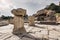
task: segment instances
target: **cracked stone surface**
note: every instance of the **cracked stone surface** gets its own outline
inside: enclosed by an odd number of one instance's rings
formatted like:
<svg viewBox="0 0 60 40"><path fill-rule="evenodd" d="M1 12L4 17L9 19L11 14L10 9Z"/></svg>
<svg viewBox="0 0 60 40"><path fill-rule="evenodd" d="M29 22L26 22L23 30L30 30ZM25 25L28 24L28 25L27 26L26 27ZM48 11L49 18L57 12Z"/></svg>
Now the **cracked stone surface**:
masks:
<svg viewBox="0 0 60 40"><path fill-rule="evenodd" d="M0 40L43 40L41 39L45 38L49 37L49 40L60 40L60 25L50 25L38 24L34 24L37 26L29 26L28 23L25 23L24 26L26 30L27 34L16 35L12 34L12 33L14 26L15 25L9 24L10 25L0 27ZM49 30L49 34L48 36L48 31ZM47 28L48 28L48 29L47 29Z"/></svg>

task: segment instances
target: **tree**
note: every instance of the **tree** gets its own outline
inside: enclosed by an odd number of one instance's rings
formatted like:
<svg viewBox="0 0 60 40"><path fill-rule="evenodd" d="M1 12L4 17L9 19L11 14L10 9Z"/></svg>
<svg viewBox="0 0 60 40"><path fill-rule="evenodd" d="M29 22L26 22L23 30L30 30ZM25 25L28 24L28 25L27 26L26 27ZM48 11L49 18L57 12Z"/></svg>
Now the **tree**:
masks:
<svg viewBox="0 0 60 40"><path fill-rule="evenodd" d="M25 15L24 18L26 21L28 19L28 15Z"/></svg>
<svg viewBox="0 0 60 40"><path fill-rule="evenodd" d="M6 16L2 15L1 18L5 20L9 20L9 19L14 17L10 16Z"/></svg>

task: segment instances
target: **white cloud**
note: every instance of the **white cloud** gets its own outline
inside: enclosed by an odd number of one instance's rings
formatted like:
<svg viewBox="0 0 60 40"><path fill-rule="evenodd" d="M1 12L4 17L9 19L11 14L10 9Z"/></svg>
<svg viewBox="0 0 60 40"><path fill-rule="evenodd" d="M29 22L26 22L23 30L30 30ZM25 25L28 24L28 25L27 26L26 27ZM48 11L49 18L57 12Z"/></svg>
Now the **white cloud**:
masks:
<svg viewBox="0 0 60 40"><path fill-rule="evenodd" d="M13 4L11 0L0 0L0 15L7 15L5 16L10 15L11 15L10 10L13 5Z"/></svg>
<svg viewBox="0 0 60 40"><path fill-rule="evenodd" d="M36 13L36 11L41 9L44 8L46 5L49 5L50 3L55 3L55 4L58 4L58 3L60 0L0 0L0 9L8 10L7 11L4 11L4 12L6 12L5 14L10 15L12 13L10 12L12 8L23 8L27 10L27 13L28 15L31 15L33 14ZM9 12L10 14L7 14ZM7 12L7 11L9 11ZM3 12L3 11L2 11Z"/></svg>
<svg viewBox="0 0 60 40"><path fill-rule="evenodd" d="M14 5L18 8L21 7L19 8L23 8L27 9L27 11L28 15L32 15L33 14L38 10L44 8L45 6L51 4L49 3L53 3L58 4L59 0L20 0L16 1L18 0L13 0Z"/></svg>
<svg viewBox="0 0 60 40"><path fill-rule="evenodd" d="M9 7L13 5L10 0L9 1L7 0L0 0L0 10L5 10L11 8Z"/></svg>

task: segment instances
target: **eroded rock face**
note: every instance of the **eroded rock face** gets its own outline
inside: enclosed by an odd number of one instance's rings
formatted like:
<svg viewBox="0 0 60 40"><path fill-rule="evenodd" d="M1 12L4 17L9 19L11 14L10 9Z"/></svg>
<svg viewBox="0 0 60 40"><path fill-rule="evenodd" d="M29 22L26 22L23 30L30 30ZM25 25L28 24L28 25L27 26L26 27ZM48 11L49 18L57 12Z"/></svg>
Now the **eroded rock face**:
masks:
<svg viewBox="0 0 60 40"><path fill-rule="evenodd" d="M26 10L21 8L17 8L19 9L14 9L10 12L13 12L11 13L17 16L22 16L26 15Z"/></svg>
<svg viewBox="0 0 60 40"><path fill-rule="evenodd" d="M56 21L55 12L56 11L49 10L47 13L47 19L48 17L47 21L55 22Z"/></svg>
<svg viewBox="0 0 60 40"><path fill-rule="evenodd" d="M34 20L35 20L34 16L29 16L29 24L30 26L34 26L35 25Z"/></svg>
<svg viewBox="0 0 60 40"><path fill-rule="evenodd" d="M14 9L10 12L12 12L13 15L14 13L14 26L13 33L16 34L25 33L26 32L24 26L24 17L22 17L26 14L26 10L21 8L17 8L19 9Z"/></svg>
<svg viewBox="0 0 60 40"><path fill-rule="evenodd" d="M56 22L59 23L60 23L60 16L56 16Z"/></svg>
<svg viewBox="0 0 60 40"><path fill-rule="evenodd" d="M56 12L55 11L43 9L43 10L36 11L38 12L35 14L35 17L37 17L37 20L40 21L44 21L48 22L46 21L51 22L55 22L56 20L55 14Z"/></svg>

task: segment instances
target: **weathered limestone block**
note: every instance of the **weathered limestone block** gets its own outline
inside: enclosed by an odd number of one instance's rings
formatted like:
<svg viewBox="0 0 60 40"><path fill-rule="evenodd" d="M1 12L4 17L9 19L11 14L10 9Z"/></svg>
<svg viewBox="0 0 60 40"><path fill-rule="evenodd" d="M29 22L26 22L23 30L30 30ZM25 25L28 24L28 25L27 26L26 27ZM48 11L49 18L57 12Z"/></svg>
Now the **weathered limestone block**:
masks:
<svg viewBox="0 0 60 40"><path fill-rule="evenodd" d="M24 26L24 17L22 17L26 14L26 10L20 8L18 9L13 9L11 12L15 15L14 18L14 26L13 33L16 34L25 33L26 32Z"/></svg>
<svg viewBox="0 0 60 40"><path fill-rule="evenodd" d="M35 20L34 16L29 16L28 20L29 18L29 24L30 26L34 26L35 25L34 20Z"/></svg>

